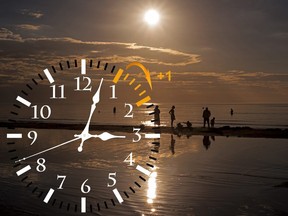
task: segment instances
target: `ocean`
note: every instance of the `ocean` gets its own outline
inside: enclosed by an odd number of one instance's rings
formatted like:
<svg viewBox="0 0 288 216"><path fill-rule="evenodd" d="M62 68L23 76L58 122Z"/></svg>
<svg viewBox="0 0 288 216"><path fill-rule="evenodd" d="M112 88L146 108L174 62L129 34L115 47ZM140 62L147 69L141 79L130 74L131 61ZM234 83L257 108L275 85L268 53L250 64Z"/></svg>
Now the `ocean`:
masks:
<svg viewBox="0 0 288 216"><path fill-rule="evenodd" d="M170 117L168 113L172 105L176 107L175 112L176 118L175 123L190 121L195 127L203 126L203 121L202 116L203 108L208 107L211 112L211 118L215 117L216 120L215 127L228 126L246 126L254 128L288 128L288 104L204 104L182 103L177 104L161 103L159 105L160 110L161 126L170 126ZM125 125L127 123L123 117L127 111L127 106L126 108L121 104L101 104L93 116L92 121L93 124L108 124ZM52 111L53 114L49 120L53 122L76 123L85 123L91 105L85 105L77 104L77 110L73 110L74 104L71 109L67 109L67 106L54 107L57 112ZM138 115L133 120L129 119L129 124L139 125L140 122L146 125L150 123L142 119L143 114L147 114L147 110L145 108L141 108ZM11 104L7 105L3 104L1 108L0 119L2 121L7 121L7 115L13 108ZM116 114L113 114L113 109L114 105L117 109ZM25 121L31 121L31 119L25 118L21 119ZM233 115L229 114L231 109L233 109L234 113ZM32 108L31 113L27 115L32 117Z"/></svg>
<svg viewBox="0 0 288 216"><path fill-rule="evenodd" d="M123 192L132 183L141 181L134 165L129 167L123 162L132 151L138 164L145 167L152 144L143 138L139 144L116 142L114 138L108 142L102 142L95 138L86 142L82 154L77 151L80 142L74 142L35 158L22 162L21 168L29 163L32 168L27 179L16 177L16 171L20 168L14 167L14 154L4 135L11 130L0 128L1 133L0 166L0 209L1 215L37 215L45 216L52 215L76 215L75 211L80 214L80 198L84 196L80 189L81 184L87 179L92 191L86 196L88 209L87 215L125 215L142 216L146 215L161 216L179 215L190 216L220 216L243 215L247 216L262 215L288 215L288 203L287 186L288 178L287 139L246 138L213 136L177 136L169 134L162 134L155 165L151 171L152 175L146 178L140 189L134 184L133 188L137 190L136 194L129 193L131 198L120 205L106 209L102 202L100 213L97 208L97 201L113 196L112 190L107 189L107 178L110 173L118 173L117 187L123 196ZM171 105L175 105L176 123L190 120L195 127L202 126L202 109L207 106L216 120L216 126L246 126L258 128L287 128L288 113L287 104L237 104L219 104L197 105L189 103L185 104L168 104L163 103L159 105L161 112L161 125L165 126L170 124L168 112ZM19 158L41 151L71 139L82 131L55 129L36 129L39 137L32 147L27 137L14 145ZM115 124L124 125L129 123L123 121L123 116L127 111L124 107L117 104L110 106L102 104L94 114L92 120L92 124ZM81 109L53 109L58 110L49 121L67 123L85 123L90 107L78 104ZM50 187L55 188L59 187L58 175L64 175L69 177L64 187L69 189L55 192L56 201L45 204L39 193L40 187L46 194ZM145 108L141 108L129 124L154 124L147 120L151 117ZM38 158L45 158L46 162L47 172L40 173L36 171ZM135 134L113 131L117 135L124 135L132 139ZM31 129L15 129L26 136ZM6 113L1 112L1 121L7 121ZM114 105L118 108L116 114L111 113ZM35 194L31 193L35 187L39 187ZM92 135L102 133L97 131L91 131ZM232 117L230 113L231 108L235 111ZM21 118L25 121L32 121L28 118ZM149 117L144 119L141 114ZM25 115L31 117L31 112ZM92 204L92 213L89 211ZM20 116L25 116L22 112Z"/></svg>

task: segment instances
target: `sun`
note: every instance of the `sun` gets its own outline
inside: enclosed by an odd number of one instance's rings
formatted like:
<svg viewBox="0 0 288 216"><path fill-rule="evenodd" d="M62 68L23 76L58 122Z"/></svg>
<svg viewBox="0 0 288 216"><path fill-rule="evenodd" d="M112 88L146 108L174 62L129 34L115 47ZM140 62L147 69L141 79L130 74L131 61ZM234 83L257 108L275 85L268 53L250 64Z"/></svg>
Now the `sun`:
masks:
<svg viewBox="0 0 288 216"><path fill-rule="evenodd" d="M147 11L146 12L144 16L144 20L148 25L153 26L154 26L159 22L160 16L157 10L151 9Z"/></svg>

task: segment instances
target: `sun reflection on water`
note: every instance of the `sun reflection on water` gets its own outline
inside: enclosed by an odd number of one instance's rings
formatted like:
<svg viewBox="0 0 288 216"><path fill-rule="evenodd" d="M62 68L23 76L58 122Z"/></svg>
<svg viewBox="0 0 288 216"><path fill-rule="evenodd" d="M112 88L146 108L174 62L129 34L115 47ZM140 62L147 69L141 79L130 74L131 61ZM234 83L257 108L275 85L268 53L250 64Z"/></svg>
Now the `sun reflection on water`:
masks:
<svg viewBox="0 0 288 216"><path fill-rule="evenodd" d="M148 127L153 127L158 125L153 124L155 123L150 121L152 120L148 120L146 121L141 121L141 124ZM160 124L159 126L165 127L168 125L164 124Z"/></svg>
<svg viewBox="0 0 288 216"><path fill-rule="evenodd" d="M153 203L155 198L156 198L156 193L157 185L156 180L157 176L157 172L152 172L150 176L149 175L148 183L147 198L147 202L148 204L152 204ZM153 212L153 209L152 210ZM155 209L154 210L155 212Z"/></svg>

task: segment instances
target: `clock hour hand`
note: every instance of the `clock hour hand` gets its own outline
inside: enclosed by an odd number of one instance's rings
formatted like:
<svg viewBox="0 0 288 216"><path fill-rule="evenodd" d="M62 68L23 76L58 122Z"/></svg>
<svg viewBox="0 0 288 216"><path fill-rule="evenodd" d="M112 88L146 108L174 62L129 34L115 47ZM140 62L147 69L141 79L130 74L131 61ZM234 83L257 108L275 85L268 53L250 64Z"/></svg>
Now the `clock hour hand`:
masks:
<svg viewBox="0 0 288 216"><path fill-rule="evenodd" d="M81 139L85 141L91 138L99 138L103 141L106 141L111 139L120 138L124 138L125 140L126 136L122 136L114 135L108 132L104 132L98 135L96 134L94 135L89 134L91 133L86 134L82 134L78 135L76 134L73 136Z"/></svg>
<svg viewBox="0 0 288 216"><path fill-rule="evenodd" d="M124 138L125 140L126 136L119 136L111 134L107 132L104 132L98 135L91 135L91 137L98 138L99 138L103 141L105 141L116 138Z"/></svg>
<svg viewBox="0 0 288 216"><path fill-rule="evenodd" d="M96 104L99 103L100 99L100 92L103 81L103 77L100 82L99 86L96 92L92 98L93 103L92 103L90 111L90 115L89 116L85 127L81 134L78 136L81 138L81 142L78 148L78 150L80 153L83 149L83 145L86 140L90 138L89 135L89 128L92 116L96 108Z"/></svg>

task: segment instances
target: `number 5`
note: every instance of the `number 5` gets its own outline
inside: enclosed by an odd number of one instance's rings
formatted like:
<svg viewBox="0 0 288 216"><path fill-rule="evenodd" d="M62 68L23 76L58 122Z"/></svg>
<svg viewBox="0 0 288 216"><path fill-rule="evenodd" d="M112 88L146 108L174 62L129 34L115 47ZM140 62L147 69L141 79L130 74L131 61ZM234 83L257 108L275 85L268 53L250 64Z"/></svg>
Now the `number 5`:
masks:
<svg viewBox="0 0 288 216"><path fill-rule="evenodd" d="M116 172L114 173L109 173L108 178L110 180L114 183L110 184L109 183L108 181L107 186L108 187L113 187L116 183L116 178L115 180L116 176Z"/></svg>

